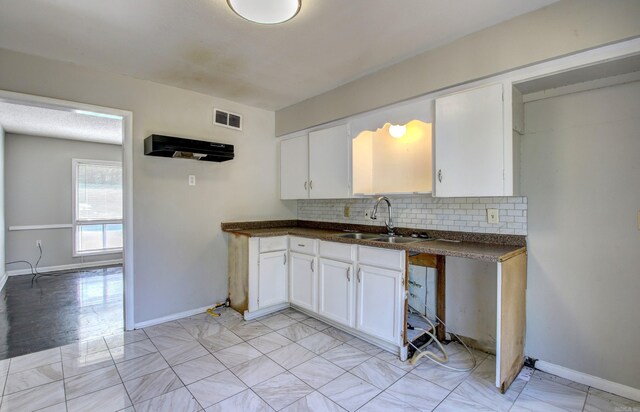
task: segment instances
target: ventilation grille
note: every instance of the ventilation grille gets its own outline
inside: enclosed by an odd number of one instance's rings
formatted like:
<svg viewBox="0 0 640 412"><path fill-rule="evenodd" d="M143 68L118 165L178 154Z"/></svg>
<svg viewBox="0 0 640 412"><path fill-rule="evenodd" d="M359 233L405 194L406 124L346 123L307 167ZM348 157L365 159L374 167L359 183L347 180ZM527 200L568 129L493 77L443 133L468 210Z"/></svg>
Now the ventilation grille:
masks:
<svg viewBox="0 0 640 412"><path fill-rule="evenodd" d="M233 113L214 108L214 116L213 118L214 124L222 126L236 130L242 130L242 116L238 114Z"/></svg>

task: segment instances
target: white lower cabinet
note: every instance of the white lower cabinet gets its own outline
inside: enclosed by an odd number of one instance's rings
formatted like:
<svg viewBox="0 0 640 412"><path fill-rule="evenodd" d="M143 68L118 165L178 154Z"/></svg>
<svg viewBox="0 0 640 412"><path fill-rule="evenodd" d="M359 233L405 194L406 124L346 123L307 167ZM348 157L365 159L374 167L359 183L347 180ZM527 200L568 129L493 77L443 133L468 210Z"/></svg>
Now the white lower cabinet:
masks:
<svg viewBox="0 0 640 412"><path fill-rule="evenodd" d="M313 312L317 312L317 295L318 290L317 265L315 256L293 252L290 253L289 295L290 303Z"/></svg>
<svg viewBox="0 0 640 412"><path fill-rule="evenodd" d="M385 269L366 265L359 265L357 275L356 300L357 304L356 317L356 328L363 332L388 342L400 345L403 331L404 311L404 273L400 270Z"/></svg>
<svg viewBox="0 0 640 412"><path fill-rule="evenodd" d="M318 314L346 326L355 327L354 320L354 264L322 258L319 258L319 303Z"/></svg>
<svg viewBox="0 0 640 412"><path fill-rule="evenodd" d="M287 250L279 251L260 253L259 259L258 278L258 309L262 309L271 306L288 302L287 285L288 274L287 267Z"/></svg>
<svg viewBox="0 0 640 412"><path fill-rule="evenodd" d="M333 322L346 328L364 339L368 336L377 344L391 348L401 348L404 329L405 282L405 252L401 251L296 237L251 238L248 247L249 265L248 288L248 301L245 311L245 319L252 319L281 309L289 305L302 309L311 315L316 314L319 319ZM242 287L241 281L235 287Z"/></svg>

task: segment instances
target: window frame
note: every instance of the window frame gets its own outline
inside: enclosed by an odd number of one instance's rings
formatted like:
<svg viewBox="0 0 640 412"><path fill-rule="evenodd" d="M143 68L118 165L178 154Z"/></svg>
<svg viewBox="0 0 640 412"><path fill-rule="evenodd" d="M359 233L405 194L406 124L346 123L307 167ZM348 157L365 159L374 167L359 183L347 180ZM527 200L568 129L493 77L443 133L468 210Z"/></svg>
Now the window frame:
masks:
<svg viewBox="0 0 640 412"><path fill-rule="evenodd" d="M73 158L72 161L72 257L81 257L103 255L123 253L124 241L122 247L96 250L90 251L78 251L78 231L80 226L103 225L103 240L105 236L106 225L111 224L121 224L124 238L124 224L123 219L106 219L84 220L78 220L78 180L77 178L78 166L83 164L90 165L118 166L123 170L123 162L119 161L115 161L88 159L79 159ZM123 182L123 197L124 195L124 180ZM123 214L124 212L124 203L123 205Z"/></svg>

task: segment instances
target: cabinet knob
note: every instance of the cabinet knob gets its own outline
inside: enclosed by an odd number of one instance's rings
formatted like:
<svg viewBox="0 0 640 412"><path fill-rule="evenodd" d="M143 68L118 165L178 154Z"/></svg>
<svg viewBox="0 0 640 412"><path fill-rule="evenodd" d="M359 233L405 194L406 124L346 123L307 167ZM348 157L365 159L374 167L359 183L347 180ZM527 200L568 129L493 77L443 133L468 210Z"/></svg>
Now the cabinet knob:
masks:
<svg viewBox="0 0 640 412"><path fill-rule="evenodd" d="M287 256L286 251L283 256L284 258L284 262L282 263L286 265L287 261Z"/></svg>
<svg viewBox="0 0 640 412"><path fill-rule="evenodd" d="M362 282L361 281L361 268L359 268L357 274L358 283Z"/></svg>
<svg viewBox="0 0 640 412"><path fill-rule="evenodd" d="M350 282L350 275L351 269L352 268L348 267L346 276L347 276L348 281Z"/></svg>
<svg viewBox="0 0 640 412"><path fill-rule="evenodd" d="M307 190L307 181L305 181L304 184L304 189Z"/></svg>
<svg viewBox="0 0 640 412"><path fill-rule="evenodd" d="M313 183L311 179L309 182L309 188L312 189L313 189L313 184L311 183Z"/></svg>
<svg viewBox="0 0 640 412"><path fill-rule="evenodd" d="M442 182L442 171L443 170L439 169L437 175L439 183L440 182Z"/></svg>
<svg viewBox="0 0 640 412"><path fill-rule="evenodd" d="M312 258L311 263L311 271L314 272L314 261Z"/></svg>

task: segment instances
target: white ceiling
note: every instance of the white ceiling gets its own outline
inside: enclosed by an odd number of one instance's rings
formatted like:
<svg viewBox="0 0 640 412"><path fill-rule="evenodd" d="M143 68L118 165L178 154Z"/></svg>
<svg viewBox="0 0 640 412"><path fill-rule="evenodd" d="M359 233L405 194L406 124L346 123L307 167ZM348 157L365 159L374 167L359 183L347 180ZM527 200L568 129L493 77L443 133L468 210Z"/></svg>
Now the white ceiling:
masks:
<svg viewBox="0 0 640 412"><path fill-rule="evenodd" d="M122 118L104 117L98 115L84 114L68 109L31 106L10 102L0 101L0 125L6 132L11 133L47 137L122 145Z"/></svg>
<svg viewBox="0 0 640 412"><path fill-rule="evenodd" d="M466 35L552 3L557 0L304 0L299 15L285 24L269 26L253 24L238 17L229 9L225 0L0 0L0 47L110 71L221 97L253 106L274 110L293 104L425 51L447 43Z"/></svg>

